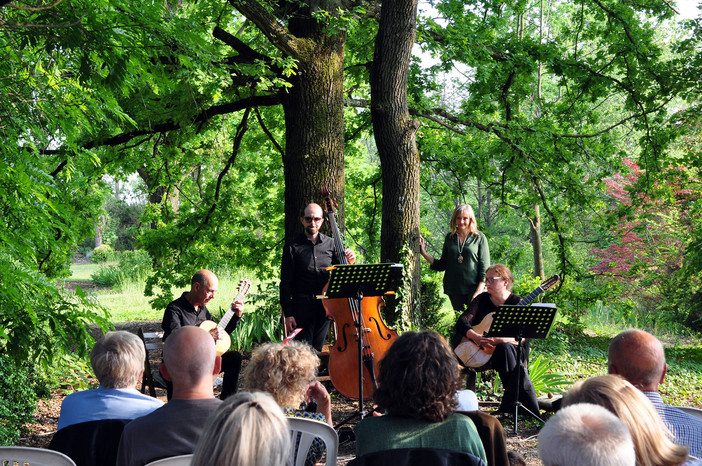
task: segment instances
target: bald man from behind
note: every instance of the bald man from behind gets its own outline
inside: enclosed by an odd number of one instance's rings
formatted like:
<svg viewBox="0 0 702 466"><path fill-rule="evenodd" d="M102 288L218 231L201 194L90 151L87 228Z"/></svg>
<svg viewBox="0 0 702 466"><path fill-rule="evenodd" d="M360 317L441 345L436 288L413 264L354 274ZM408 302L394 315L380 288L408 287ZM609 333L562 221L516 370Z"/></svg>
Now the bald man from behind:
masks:
<svg viewBox="0 0 702 466"><path fill-rule="evenodd" d="M219 373L221 366L221 358L216 355L215 341L207 331L195 326L186 326L174 331L165 342L163 352L164 361L160 368L164 377L173 383L173 396L167 404L147 415L136 419L126 426L120 442L117 466L141 466L153 461L163 458L193 453L206 421L222 402L215 398L213 390L213 379Z"/></svg>
<svg viewBox="0 0 702 466"><path fill-rule="evenodd" d="M677 444L689 447L690 455L698 458L702 458L702 420L671 406L665 405L658 390L659 385L663 383L667 370L664 350L660 341L652 335L644 331L636 329L631 329L618 334L610 343L608 355L609 374L619 374L641 391L650 400L665 424L672 433Z"/></svg>

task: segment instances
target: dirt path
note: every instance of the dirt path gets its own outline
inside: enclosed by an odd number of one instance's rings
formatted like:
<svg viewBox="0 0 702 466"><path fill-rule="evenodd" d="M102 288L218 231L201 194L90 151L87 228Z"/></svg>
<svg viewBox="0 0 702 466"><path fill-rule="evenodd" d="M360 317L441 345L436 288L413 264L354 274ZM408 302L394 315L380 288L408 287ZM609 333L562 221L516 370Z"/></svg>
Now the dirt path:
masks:
<svg viewBox="0 0 702 466"><path fill-rule="evenodd" d="M33 422L25 426L23 433L18 445L47 448L56 429L62 400L67 395L56 389L49 399L39 400ZM498 417L503 424L507 435L508 449L520 452L526 459L528 465L541 465L536 448L536 438L539 428L536 422L520 418L518 426L518 434L513 434L513 426L512 417L499 414ZM327 387L332 397L332 417L338 421L351 416L357 409L357 401L348 399L342 396L327 382ZM138 328L142 327L146 330L155 331L160 330L160 321L137 321L116 325L118 329L136 333ZM355 442L351 440L344 441L342 434L342 442L339 449L339 464L344 465L355 456ZM165 390L157 389L157 397L166 402ZM353 418L347 425L353 428L359 420ZM248 361L245 354L244 365ZM98 383L94 379L91 383ZM152 361L153 366L157 361Z"/></svg>

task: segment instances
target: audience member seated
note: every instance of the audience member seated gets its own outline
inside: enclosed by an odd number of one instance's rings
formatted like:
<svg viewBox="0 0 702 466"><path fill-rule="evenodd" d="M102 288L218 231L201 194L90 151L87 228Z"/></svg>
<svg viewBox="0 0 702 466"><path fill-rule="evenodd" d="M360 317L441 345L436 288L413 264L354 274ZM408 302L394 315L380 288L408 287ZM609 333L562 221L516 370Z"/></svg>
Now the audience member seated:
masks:
<svg viewBox="0 0 702 466"><path fill-rule="evenodd" d="M650 400L666 426L673 433L676 443L688 447L691 455L702 459L702 420L688 414L674 407L665 405L658 390L659 385L663 383L667 370L663 346L654 336L641 330L632 329L621 333L614 338L610 344L608 360L610 374L618 374L626 379L646 396Z"/></svg>
<svg viewBox="0 0 702 466"><path fill-rule="evenodd" d="M282 466L286 464L290 450L290 434L285 417L280 408L269 394L260 392L250 393L242 392L227 398L210 418L205 427L195 450L191 466Z"/></svg>
<svg viewBox="0 0 702 466"><path fill-rule="evenodd" d="M379 451L420 447L458 451L471 454L486 461L486 455L475 425L469 417L453 412L457 406L456 394L460 383L460 375L455 357L444 339L437 332L425 330L420 332L406 332L396 339L380 362L378 378L379 387L373 395L374 401L388 413L384 416L365 417L356 427L356 455L360 456Z"/></svg>
<svg viewBox="0 0 702 466"><path fill-rule="evenodd" d="M117 464L121 466L142 466L152 461L167 457L193 453L198 440L208 418L219 406L222 402L214 397L213 388L213 379L221 370L221 358L216 356L215 343L209 332L194 326L186 326L174 331L164 344L163 353L164 360L160 368L162 375L173 383L173 397L167 404L147 415L134 420L125 427L119 447Z"/></svg>
<svg viewBox="0 0 702 466"><path fill-rule="evenodd" d="M684 464L688 456L688 448L673 443L671 433L665 426L648 399L636 388L623 378L617 375L606 375L594 377L578 383L568 391L563 402L564 407L579 403L593 403L604 407L617 416L628 429L635 447L637 466L675 466Z"/></svg>
<svg viewBox="0 0 702 466"><path fill-rule="evenodd" d="M269 393L283 409L286 416L308 418L327 423L333 427L330 395L322 384L315 380L319 359L315 351L306 343L292 340L286 344L278 343L270 343L259 346L252 352L251 359L245 367L243 375L244 380L243 385L244 389L250 391L261 391ZM326 449L322 439L316 439L311 447L305 464L313 464L320 459ZM303 401L314 401L316 405L316 412L310 412L300 409Z"/></svg>
<svg viewBox="0 0 702 466"><path fill-rule="evenodd" d="M125 331L109 332L94 345L91 354L91 365L100 385L97 389L76 392L66 397L62 403L58 426L59 430L71 425L91 421L109 419L133 419L145 415L162 406L164 402L140 393L135 388L141 377L144 366L145 351L142 341L135 335Z"/></svg>
<svg viewBox="0 0 702 466"><path fill-rule="evenodd" d="M636 456L633 442L630 433L622 421L604 407L588 403L576 403L560 410L545 423L538 436L538 452L544 466L564 466L569 465L592 466L635 466Z"/></svg>

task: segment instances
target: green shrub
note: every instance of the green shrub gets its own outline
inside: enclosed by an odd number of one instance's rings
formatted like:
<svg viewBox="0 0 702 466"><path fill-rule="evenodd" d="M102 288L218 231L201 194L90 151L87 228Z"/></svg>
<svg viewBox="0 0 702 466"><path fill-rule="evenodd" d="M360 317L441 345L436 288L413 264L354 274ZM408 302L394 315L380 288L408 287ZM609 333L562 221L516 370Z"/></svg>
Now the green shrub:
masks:
<svg viewBox="0 0 702 466"><path fill-rule="evenodd" d="M99 269L91 275L91 280L96 283L102 286L110 287L123 284L127 282L144 281L151 271L152 267L152 261L150 255L145 250L132 250L114 254L112 255L119 258L119 263L117 266L111 265L101 265Z"/></svg>
<svg viewBox="0 0 702 466"><path fill-rule="evenodd" d="M47 390L43 386L43 377L38 377L31 362L16 363L4 354L0 356L0 392L2 396L0 400L0 445L13 445L20 436L20 428L25 424L31 421L36 408L37 392L43 393Z"/></svg>
<svg viewBox="0 0 702 466"><path fill-rule="evenodd" d="M133 281L138 281L145 280L152 268L152 259L148 252L144 250L127 250L119 254L119 271L121 275L120 284L130 280Z"/></svg>
<svg viewBox="0 0 702 466"><path fill-rule="evenodd" d="M247 307L255 307L255 312L246 312L236 329L231 335L234 347L241 351L249 352L255 344L273 341L281 341L283 337L283 330L277 280L260 285L261 293L249 293Z"/></svg>
<svg viewBox="0 0 702 466"><path fill-rule="evenodd" d="M117 285L120 281L120 270L115 266L111 266L101 265L98 270L91 275L91 280L97 284L102 286L111 287Z"/></svg>
<svg viewBox="0 0 702 466"><path fill-rule="evenodd" d="M113 248L108 244L102 244L102 245L94 249L92 255L92 261L96 263L104 263L108 262L113 261L115 257L115 253Z"/></svg>
<svg viewBox="0 0 702 466"><path fill-rule="evenodd" d="M421 304L421 323L422 327L436 329L436 327L441 321L441 310L443 303L443 298L440 289L440 281L437 279L423 279L421 282L420 300Z"/></svg>

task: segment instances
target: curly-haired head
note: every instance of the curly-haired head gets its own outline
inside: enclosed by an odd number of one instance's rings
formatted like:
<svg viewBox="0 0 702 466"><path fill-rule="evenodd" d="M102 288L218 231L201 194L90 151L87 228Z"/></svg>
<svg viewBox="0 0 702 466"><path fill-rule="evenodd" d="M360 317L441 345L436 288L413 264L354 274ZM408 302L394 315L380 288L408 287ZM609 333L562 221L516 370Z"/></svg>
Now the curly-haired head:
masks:
<svg viewBox="0 0 702 466"><path fill-rule="evenodd" d="M456 393L459 387L459 372L456 360L444 338L434 331L426 330L419 332L406 332L396 339L380 362L378 378L379 387L375 392L373 397L376 403L393 415L416 418L435 422L444 420L457 406Z"/></svg>
<svg viewBox="0 0 702 466"><path fill-rule="evenodd" d="M291 341L286 344L278 343L267 343L256 348L252 353L251 359L243 370L244 384L244 389L250 391L263 391L271 394L276 401L281 407L297 409L304 399L307 386L315 379L319 358L311 347L303 342Z"/></svg>

